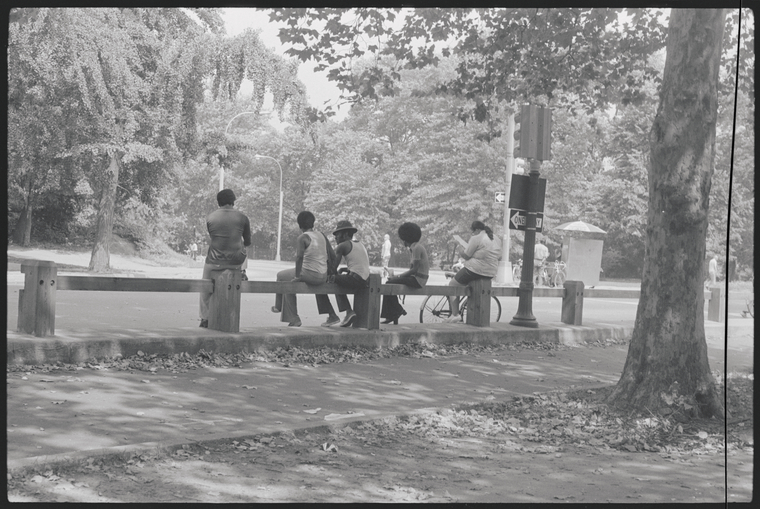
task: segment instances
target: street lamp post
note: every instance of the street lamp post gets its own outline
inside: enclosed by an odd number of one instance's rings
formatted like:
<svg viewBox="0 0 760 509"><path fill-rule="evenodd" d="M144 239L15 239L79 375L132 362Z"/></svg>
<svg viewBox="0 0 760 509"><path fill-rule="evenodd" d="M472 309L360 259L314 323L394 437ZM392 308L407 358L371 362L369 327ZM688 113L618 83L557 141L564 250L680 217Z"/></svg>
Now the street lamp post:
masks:
<svg viewBox="0 0 760 509"><path fill-rule="evenodd" d="M240 116L247 114L254 114L257 112L249 111L244 111L232 117L228 123L226 127L224 132L225 144L226 146L226 139L228 130L233 120ZM224 190L224 179L225 173L224 166L220 164L219 181L219 191Z"/></svg>
<svg viewBox="0 0 760 509"><path fill-rule="evenodd" d="M256 159L270 159L274 161L278 166L280 171L280 182L279 205L279 220L278 224L277 245L276 250L275 261L280 261L281 259L280 253L281 235L282 224L283 206L283 189L282 191L283 175L282 168L279 162L274 158L270 156L256 154L254 157Z"/></svg>

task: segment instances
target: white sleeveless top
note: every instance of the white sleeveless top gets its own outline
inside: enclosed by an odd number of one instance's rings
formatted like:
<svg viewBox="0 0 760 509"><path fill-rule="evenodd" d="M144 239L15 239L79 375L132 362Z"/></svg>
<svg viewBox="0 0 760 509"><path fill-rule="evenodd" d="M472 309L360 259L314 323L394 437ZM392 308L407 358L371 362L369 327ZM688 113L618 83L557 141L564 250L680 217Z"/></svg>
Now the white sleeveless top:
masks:
<svg viewBox="0 0 760 509"><path fill-rule="evenodd" d="M310 231L306 233L311 240L309 246L305 249L303 257L302 269L304 269L323 274L327 274L327 252L325 242L325 238L322 233Z"/></svg>
<svg viewBox="0 0 760 509"><path fill-rule="evenodd" d="M349 270L359 275L363 279L367 279L370 273L368 255L365 246L360 242L352 239L352 251L343 257Z"/></svg>

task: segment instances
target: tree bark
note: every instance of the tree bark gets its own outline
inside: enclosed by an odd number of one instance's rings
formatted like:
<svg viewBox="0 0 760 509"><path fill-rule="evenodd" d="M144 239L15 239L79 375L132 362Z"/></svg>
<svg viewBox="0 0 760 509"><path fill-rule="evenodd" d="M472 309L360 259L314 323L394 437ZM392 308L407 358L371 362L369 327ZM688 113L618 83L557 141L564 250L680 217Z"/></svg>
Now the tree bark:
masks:
<svg viewBox="0 0 760 509"><path fill-rule="evenodd" d="M27 187L27 195L24 201L24 208L14 229L12 237L15 243L24 247L29 246L31 239L31 233L33 214L34 200L34 196L31 190L31 183Z"/></svg>
<svg viewBox="0 0 760 509"><path fill-rule="evenodd" d="M111 154L106 181L102 188L98 206L95 244L93 248L89 265L89 270L96 272L110 272L110 245L112 237L116 193L120 169L120 162L116 153Z"/></svg>
<svg viewBox="0 0 760 509"><path fill-rule="evenodd" d="M621 378L607 401L613 405L636 410L662 410L667 407L663 394L681 396L692 416L723 417L724 411L708 362L704 325L704 301L703 288L709 201L713 169L718 98L717 91L721 44L726 15L724 10L672 9L670 17L666 61L658 110L650 135L649 203L641 293L629 351Z"/></svg>

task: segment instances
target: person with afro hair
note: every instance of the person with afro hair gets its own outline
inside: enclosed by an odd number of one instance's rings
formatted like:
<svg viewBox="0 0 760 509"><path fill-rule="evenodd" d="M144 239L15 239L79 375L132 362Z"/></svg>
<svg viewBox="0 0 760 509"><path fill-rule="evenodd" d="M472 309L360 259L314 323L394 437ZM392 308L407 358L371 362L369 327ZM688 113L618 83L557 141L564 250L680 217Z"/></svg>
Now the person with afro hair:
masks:
<svg viewBox="0 0 760 509"><path fill-rule="evenodd" d="M405 247L409 248L411 252L411 264L410 269L387 280L385 284L402 284L414 288L421 288L425 286L429 277L429 261L425 247L420 243L421 235L421 229L416 223L405 222L398 229L398 235ZM397 323L400 317L407 314L395 295L388 295L383 297L381 312L381 318L384 318L383 324Z"/></svg>

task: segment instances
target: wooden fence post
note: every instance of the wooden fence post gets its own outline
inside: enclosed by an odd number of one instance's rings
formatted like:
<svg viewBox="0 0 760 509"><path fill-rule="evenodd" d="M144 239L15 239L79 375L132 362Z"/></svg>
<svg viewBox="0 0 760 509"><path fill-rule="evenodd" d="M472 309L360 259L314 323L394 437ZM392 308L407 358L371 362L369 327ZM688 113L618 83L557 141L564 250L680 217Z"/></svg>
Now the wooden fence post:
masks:
<svg viewBox="0 0 760 509"><path fill-rule="evenodd" d="M55 307L57 275L57 264L51 261L25 260L21 264L21 272L25 274L24 288L20 293L19 297L18 332L34 335L38 337L55 336Z"/></svg>
<svg viewBox="0 0 760 509"><path fill-rule="evenodd" d="M381 293L380 295L381 279L380 274L370 273L368 280L368 287L355 291L354 298L354 310L357 316L353 326L356 328L365 328L371 330L378 330L380 321Z"/></svg>
<svg viewBox="0 0 760 509"><path fill-rule="evenodd" d="M722 286L710 287L710 299L708 303L708 320L719 322L723 322L725 317L724 306L724 289Z"/></svg>
<svg viewBox="0 0 760 509"><path fill-rule="evenodd" d="M562 303L561 322L572 325L582 325L582 318L584 291L584 283L581 281L565 281L564 286L564 295Z"/></svg>
<svg viewBox="0 0 760 509"><path fill-rule="evenodd" d="M238 269L235 270L227 269L214 279L214 290L211 296L209 307L209 319L208 328L225 332L239 332L242 272Z"/></svg>
<svg viewBox="0 0 760 509"><path fill-rule="evenodd" d="M480 278L468 284L472 292L467 301L467 311L466 324L473 325L480 327L490 327L490 313L492 293L491 286L491 278Z"/></svg>

